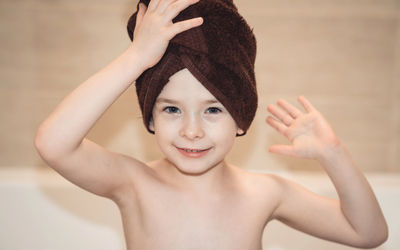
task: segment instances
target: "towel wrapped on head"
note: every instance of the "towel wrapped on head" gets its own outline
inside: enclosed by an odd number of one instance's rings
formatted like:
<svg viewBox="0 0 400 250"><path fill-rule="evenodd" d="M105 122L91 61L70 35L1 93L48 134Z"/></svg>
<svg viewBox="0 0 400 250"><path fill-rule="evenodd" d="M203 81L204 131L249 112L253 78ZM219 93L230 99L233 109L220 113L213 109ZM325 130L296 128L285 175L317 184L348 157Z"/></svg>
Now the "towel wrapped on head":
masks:
<svg viewBox="0 0 400 250"><path fill-rule="evenodd" d="M136 90L145 126L149 132L154 133L149 127L154 103L171 76L186 67L191 73L228 111L239 127L243 130L245 134L255 116L257 105L257 95L254 68L256 53L256 40L252 30L238 11L232 0L201 0L182 11L173 19L173 23L197 17L203 17L203 24L180 33L171 39L164 55L158 63L141 74L136 81ZM139 4L138 2L137 10L129 19L127 26L129 37L133 41L133 36ZM147 6L150 0L139 0Z"/></svg>

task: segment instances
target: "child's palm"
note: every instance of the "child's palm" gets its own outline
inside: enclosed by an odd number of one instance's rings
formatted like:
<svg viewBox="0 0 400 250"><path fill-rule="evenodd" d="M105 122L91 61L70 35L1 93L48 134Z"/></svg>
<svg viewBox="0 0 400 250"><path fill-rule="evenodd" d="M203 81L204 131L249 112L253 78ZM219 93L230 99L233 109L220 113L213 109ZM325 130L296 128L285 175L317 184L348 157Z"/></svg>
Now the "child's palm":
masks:
<svg viewBox="0 0 400 250"><path fill-rule="evenodd" d="M278 103L283 109L283 111L273 105L269 105L268 109L277 119L270 117L267 118L267 122L290 141L292 145L274 145L269 148L271 152L297 157L304 158L316 159L320 157L331 147L338 144L338 139L328 123L325 119L311 104L308 100L303 97L299 97L299 101L306 110L308 112L304 113L282 99Z"/></svg>

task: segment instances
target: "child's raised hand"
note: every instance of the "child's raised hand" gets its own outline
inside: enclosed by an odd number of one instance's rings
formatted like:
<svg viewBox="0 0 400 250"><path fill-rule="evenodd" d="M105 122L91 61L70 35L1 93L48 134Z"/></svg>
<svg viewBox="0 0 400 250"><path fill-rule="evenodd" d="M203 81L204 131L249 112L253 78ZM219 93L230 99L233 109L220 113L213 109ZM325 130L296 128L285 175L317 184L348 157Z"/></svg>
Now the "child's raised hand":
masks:
<svg viewBox="0 0 400 250"><path fill-rule="evenodd" d="M297 99L307 112L304 113L286 101L281 99L276 103L283 109L281 109L274 105L268 105L267 109L275 118L268 116L266 120L268 124L274 128L288 139L293 144L289 145L272 145L269 149L270 152L303 158L316 159L320 159L328 153L336 146L341 143L332 129L329 124L322 115L305 97L301 96Z"/></svg>
<svg viewBox="0 0 400 250"><path fill-rule="evenodd" d="M140 56L141 62L146 69L155 65L162 57L165 52L169 42L175 35L189 29L200 25L203 23L203 19L199 17L194 18L179 22L173 23L172 21L181 11L189 6L198 2L200 0L151 0L147 8L144 3L140 3L134 31L134 39L131 46Z"/></svg>

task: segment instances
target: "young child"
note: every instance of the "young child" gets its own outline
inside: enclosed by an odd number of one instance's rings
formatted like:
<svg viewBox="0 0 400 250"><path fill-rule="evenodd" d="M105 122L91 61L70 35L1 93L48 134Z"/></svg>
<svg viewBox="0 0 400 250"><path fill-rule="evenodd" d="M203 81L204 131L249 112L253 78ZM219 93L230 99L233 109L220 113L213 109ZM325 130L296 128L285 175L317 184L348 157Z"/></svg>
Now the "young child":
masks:
<svg viewBox="0 0 400 250"><path fill-rule="evenodd" d="M128 22L128 32L133 41L126 51L100 71L92 76L67 96L49 117L40 125L35 138L35 146L44 161L71 182L90 192L113 200L120 209L127 246L129 250L186 250L191 249L212 250L260 250L263 231L269 221L276 219L294 228L323 239L361 248L371 248L382 244L388 237L387 225L370 185L326 120L305 97L300 96L298 100L304 108L304 112L282 99L267 108L273 116L267 117L267 123L289 139L291 145L272 145L269 150L274 153L317 160L328 174L336 189L340 200L330 199L316 194L291 181L275 175L251 173L226 162L225 157L232 147L235 137L245 134L254 116L257 105L254 71L256 42L252 32L231 0L141 0L137 11ZM110 105L135 81L140 106L146 128L153 133L165 158L149 163L143 163L129 156L110 151L85 138L90 129Z"/></svg>

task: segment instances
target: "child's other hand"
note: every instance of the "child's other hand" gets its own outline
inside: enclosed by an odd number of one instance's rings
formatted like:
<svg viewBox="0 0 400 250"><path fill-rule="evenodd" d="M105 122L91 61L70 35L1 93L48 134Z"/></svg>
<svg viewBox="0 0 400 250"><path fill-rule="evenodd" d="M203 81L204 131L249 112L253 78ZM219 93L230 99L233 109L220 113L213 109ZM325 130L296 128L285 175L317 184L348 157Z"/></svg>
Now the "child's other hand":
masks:
<svg viewBox="0 0 400 250"><path fill-rule="evenodd" d="M304 113L286 101L281 99L276 103L283 109L279 109L277 106L270 104L267 108L270 113L278 119L274 119L272 116L268 116L266 120L268 124L274 128L288 139L293 144L289 145L272 145L269 149L270 152L303 158L314 159L319 160L341 143L332 129L329 124L322 115L305 97L301 96L297 98L299 102L305 109L307 113Z"/></svg>
<svg viewBox="0 0 400 250"><path fill-rule="evenodd" d="M200 0L151 0L147 8L144 3L140 3L134 32L134 39L131 45L132 48L139 54L142 61L142 66L146 69L151 67L158 63L165 52L169 42L175 35L189 29L200 25L203 23L203 19L199 17L194 18L179 22L173 23L172 21L181 11L189 6L198 2Z"/></svg>

